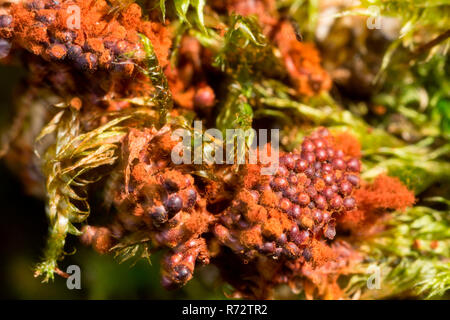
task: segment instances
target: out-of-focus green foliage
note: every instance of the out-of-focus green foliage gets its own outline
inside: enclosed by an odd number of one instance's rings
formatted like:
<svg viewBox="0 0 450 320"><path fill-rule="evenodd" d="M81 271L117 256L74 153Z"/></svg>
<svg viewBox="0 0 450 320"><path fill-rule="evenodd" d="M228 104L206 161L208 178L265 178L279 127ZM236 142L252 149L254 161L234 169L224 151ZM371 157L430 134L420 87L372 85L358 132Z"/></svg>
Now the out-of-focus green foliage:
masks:
<svg viewBox="0 0 450 320"><path fill-rule="evenodd" d="M401 39L408 42L413 40L412 37L415 32L422 31L424 28L431 32L445 32L450 24L450 5L448 1L436 0L429 0L425 1L419 0L361 0L361 7L369 10L365 12L370 15L377 14L401 19L402 27L400 34ZM378 12L370 11L370 7L375 7L380 10Z"/></svg>
<svg viewBox="0 0 450 320"><path fill-rule="evenodd" d="M367 288L367 274L355 275L351 278L346 291L351 295L357 293L362 299L383 299L398 296L416 296L428 298L442 297L450 288L450 264L448 260L450 253L450 209L437 210L424 206L416 206L403 212L396 212L389 223L389 230L361 244L360 250L370 257L362 270L374 270L379 267L381 279L379 290L371 290ZM449 200L438 198L433 200L448 205Z"/></svg>
<svg viewBox="0 0 450 320"><path fill-rule="evenodd" d="M450 141L450 66L448 57L441 55L435 55L427 61L419 63L411 67L407 65L392 66L387 72L388 76L379 93L374 96L373 103L382 105L388 108L389 113L395 112L400 114L409 120L414 126L414 135L442 137Z"/></svg>
<svg viewBox="0 0 450 320"><path fill-rule="evenodd" d="M450 31L449 32L450 18L450 5L448 1L434 0L430 1L412 0L362 0L360 5L355 7L340 14L338 16L353 15L365 15L377 18L381 16L393 17L399 19L401 26L399 38L391 43L384 56L379 75L383 73L395 57L393 56L398 56L400 60L407 61L418 59L422 55L432 55L440 50L443 55L448 51ZM402 46L408 50L400 54L397 49Z"/></svg>
<svg viewBox="0 0 450 320"><path fill-rule="evenodd" d="M315 30L318 24L319 12L319 0L281 0L277 2L277 6L279 10L286 11L286 14L295 21L302 37L302 38L311 40L314 36Z"/></svg>
<svg viewBox="0 0 450 320"><path fill-rule="evenodd" d="M450 144L447 144L437 149L433 149L429 146L433 143L434 139L430 137L416 144L398 148L383 147L367 151L365 157L367 168L363 174L363 178L370 179L383 172L388 172L390 175L399 177L408 187L409 189L414 190L417 195L426 189L432 184L438 181L446 181L450 180L450 164L447 159L450 152Z"/></svg>
<svg viewBox="0 0 450 320"><path fill-rule="evenodd" d="M174 0L170 2L174 6L175 12L179 20L183 23L185 23L191 26L193 21L203 32L207 32L205 25L204 16L204 9L206 2L205 0ZM159 0L159 6L161 11L163 22L166 17L166 0ZM192 10L192 14L187 14Z"/></svg>

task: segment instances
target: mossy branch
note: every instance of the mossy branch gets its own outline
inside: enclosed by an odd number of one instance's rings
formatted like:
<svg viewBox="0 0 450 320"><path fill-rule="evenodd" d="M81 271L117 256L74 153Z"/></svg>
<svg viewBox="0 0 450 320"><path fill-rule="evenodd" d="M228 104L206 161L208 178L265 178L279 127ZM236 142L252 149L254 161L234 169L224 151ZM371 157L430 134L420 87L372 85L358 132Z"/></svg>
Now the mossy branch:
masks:
<svg viewBox="0 0 450 320"><path fill-rule="evenodd" d="M205 25L204 12L204 8L206 4L206 0L173 0L168 4L173 4L173 7L169 6L169 8L174 8L174 13L180 22L187 25L189 28L193 25L197 26L202 32L206 34L207 30ZM161 13L163 22L164 20L165 22L168 11L167 0L159 0L159 6ZM171 11L168 12L171 13Z"/></svg>
<svg viewBox="0 0 450 320"><path fill-rule="evenodd" d="M358 293L362 299L383 299L400 295L430 298L441 297L450 290L450 265L448 261L450 254L450 211L433 209L425 206L418 206L408 209L404 212L396 212L391 220L387 231L362 243L359 249L367 255L367 263L361 266L363 271L372 266L380 267L381 274L381 288L377 290L368 290L366 285L368 274L357 274L352 277L347 287L347 293L351 295Z"/></svg>
<svg viewBox="0 0 450 320"><path fill-rule="evenodd" d="M46 177L46 186L48 197L46 210L50 225L47 245L42 263L38 264L35 270L35 276L44 276L44 282L54 278L54 273L59 272L57 261L63 258L65 241L67 234L79 236L80 232L73 223L81 223L89 216L90 208L87 199L87 186L103 177L97 169L101 167L110 166L115 163L117 157L116 153L119 143L126 133L126 129L118 125L130 116L117 118L89 132L83 133L81 131L78 111L64 105L59 105L63 110L58 113L42 131L37 140L38 142L48 135L54 134L55 140L45 153L43 159L43 172Z"/></svg>
<svg viewBox="0 0 450 320"><path fill-rule="evenodd" d="M141 39L146 55L145 61L146 69L142 71L147 75L148 75L153 86L155 91L153 95L153 102L157 107L159 111L159 121L161 128L167 121L167 117L169 112L173 107L173 101L170 89L169 88L168 82L163 70L159 63L152 44L150 40L144 35L140 34Z"/></svg>

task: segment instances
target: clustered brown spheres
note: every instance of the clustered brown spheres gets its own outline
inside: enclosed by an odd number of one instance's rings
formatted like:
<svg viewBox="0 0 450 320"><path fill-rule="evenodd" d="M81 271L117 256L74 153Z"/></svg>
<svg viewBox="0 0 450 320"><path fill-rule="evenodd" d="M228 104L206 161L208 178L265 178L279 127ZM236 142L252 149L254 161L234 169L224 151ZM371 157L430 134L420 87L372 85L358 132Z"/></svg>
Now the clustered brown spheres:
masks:
<svg viewBox="0 0 450 320"><path fill-rule="evenodd" d="M222 243L238 253L250 258L257 254L264 254L278 259L283 256L289 259L296 259L302 256L307 260L311 260L311 252L308 247L311 240L325 238L331 240L336 236L335 216L356 208L356 202L352 195L353 191L359 184L360 161L355 158L347 158L341 150L335 150L331 142L331 136L328 130L320 129L304 139L300 153L290 153L282 155L278 169L275 175L267 177L250 177L258 174L258 171L250 172L244 177L247 181L237 195L231 206L219 219L221 223L215 226L215 233Z"/></svg>
<svg viewBox="0 0 450 320"><path fill-rule="evenodd" d="M174 142L169 143L169 131L159 136L151 130L133 130L125 143L124 148L128 153L122 181L115 196L115 204L118 212L114 220L105 227L86 226L83 241L94 246L99 252L106 252L115 244L119 243L127 235L139 232L147 237L152 244L152 251L162 250L166 251L162 265L162 282L165 287L172 288L183 285L192 278L196 264L214 263L220 267L226 255L233 255L226 260L236 260L244 268L265 259L279 267L291 271L282 273L272 279L272 286L281 283L289 283L293 277L299 277L299 266L308 263L317 266L333 257L326 242L333 240L336 234L336 218L356 208L356 200L351 196L359 184L360 163L358 158L353 158L334 148L332 135L327 129L321 128L304 139L300 152L285 153L281 155L276 175L261 175L261 165L243 165L232 185L227 182L210 181L193 176L191 166L174 166L170 160L170 150ZM210 190L220 191L227 188L229 195L221 209L210 210L213 200L219 198ZM238 289L241 276L229 281ZM213 189L207 184L215 184ZM254 276L259 275L255 269Z"/></svg>
<svg viewBox="0 0 450 320"><path fill-rule="evenodd" d="M141 18L142 13L139 5L133 4L115 16L111 12L111 6L105 1L92 1L80 0L68 1L46 0L31 0L12 5L8 13L0 15L0 37L15 42L32 53L41 57L48 61L65 61L82 70L93 72L99 68L119 72L132 73L136 61L142 60L145 55L142 49L138 33L146 34L155 44L157 55L163 65L167 63L165 53L171 43L167 30L158 22L146 21Z"/></svg>
<svg viewBox="0 0 450 320"><path fill-rule="evenodd" d="M222 245L231 250L223 250L218 256L217 263L225 279L235 287L240 296L265 298L272 295L271 291L276 285L286 284L296 289L311 274L305 274L303 270L313 270L337 258L336 251L331 245L336 234L336 220L343 215L351 215L357 205L353 193L359 186L360 160L335 147L334 138L326 128L320 128L304 139L300 151L281 155L277 172L272 176L260 176L260 166L247 165L235 196L230 205L219 217L219 223L214 226L214 233ZM232 274L241 274L238 279Z"/></svg>
<svg viewBox="0 0 450 320"><path fill-rule="evenodd" d="M85 226L85 233L90 236L83 236L82 241L88 244L92 244L97 251L105 253L115 244L119 243L127 236L139 234L152 243L152 250L159 250L165 248L165 256L163 260L162 281L165 287L172 288L184 284L192 278L196 262L203 264L209 263L210 254L202 235L208 231L209 226L215 217L206 210L206 200L202 198L188 167L174 165L171 161L171 152L176 143L171 140L171 131L166 127L159 131L152 129L146 129L142 130L132 129L123 147L126 153L124 157L123 175L118 179L112 195L117 213L113 220L107 227L99 227Z"/></svg>
<svg viewBox="0 0 450 320"><path fill-rule="evenodd" d="M212 107L216 104L217 84L217 70L211 66L215 53L209 48L203 47L197 39L185 34L178 45L178 61L169 65L169 54L172 44L172 29L167 22L161 23L160 18L155 16L155 11L144 17L140 6L134 3L125 6L117 11L108 1L80 0L62 1L50 0L27 0L12 4L6 8L0 8L0 57L25 49L29 54L22 59L30 69L30 78L34 78L36 85L48 84L56 94L63 97L78 96L85 105L116 111L130 107L130 100L137 97L147 97L153 89L143 72L145 53L140 42L139 33L150 39L159 62L167 77L174 102L182 109L194 109L201 116L212 115ZM311 96L330 89L331 85L330 78L320 64L319 54L312 44L297 41L295 30L288 21L280 18L274 1L237 1L209 2L212 9L226 14L257 15L267 39L280 50L280 57L288 72L290 80L300 95ZM76 22L72 5L80 8L80 28L69 25ZM217 25L215 30L222 35L226 32L223 25Z"/></svg>
<svg viewBox="0 0 450 320"><path fill-rule="evenodd" d="M90 0L57 1L49 0L28 0L15 3L0 9L0 59L7 56L1 63L12 63L19 62L14 58L21 57L20 62L29 70L27 81L30 89L44 89L66 101L74 97L79 99L84 112L89 117L92 112L117 111L132 107L131 98L151 96L154 89L147 76L141 71L146 68L145 62L146 54L143 49L140 34L146 36L151 42L160 66L164 69L168 64L168 58L172 40L170 28L162 23L158 18L143 17L141 7L133 3L118 11L113 11L114 7L106 1ZM76 12L71 7L79 8L80 19L75 21ZM79 27L71 24L80 23Z"/></svg>

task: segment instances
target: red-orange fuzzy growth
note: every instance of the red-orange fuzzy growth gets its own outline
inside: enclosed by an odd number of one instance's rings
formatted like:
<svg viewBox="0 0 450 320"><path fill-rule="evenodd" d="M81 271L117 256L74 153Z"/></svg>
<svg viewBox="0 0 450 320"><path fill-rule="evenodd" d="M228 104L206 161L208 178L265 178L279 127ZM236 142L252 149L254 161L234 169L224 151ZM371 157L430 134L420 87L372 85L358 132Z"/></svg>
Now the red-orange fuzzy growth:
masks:
<svg viewBox="0 0 450 320"><path fill-rule="evenodd" d="M300 94L308 96L314 95L322 91L328 91L331 87L331 78L325 70L321 66L319 53L313 44L301 42L297 40L295 32L292 25L288 22L282 22L278 27L274 40L276 45L279 49L283 57L284 64L292 82Z"/></svg>
<svg viewBox="0 0 450 320"><path fill-rule="evenodd" d="M344 131L345 132L339 132L334 135L335 147L341 150L347 155L353 157L360 158L361 156L361 145L358 139L352 134Z"/></svg>
<svg viewBox="0 0 450 320"><path fill-rule="evenodd" d="M371 209L378 208L387 209L404 210L405 208L414 204L415 200L413 192L407 189L407 187L397 178L388 176L383 174L376 177L373 183L364 185L361 189L357 191L355 195L361 208Z"/></svg>
<svg viewBox="0 0 450 320"><path fill-rule="evenodd" d="M261 176L261 164L243 165L232 179L210 181L196 178L191 174L192 166L174 166L170 160L170 149L176 141L168 142L171 131L168 126L160 130L152 129L132 129L124 141L123 180L118 182L114 202L118 213L107 227L85 227L83 241L101 252L107 252L110 247L135 234L143 234L151 239L152 251L161 250L165 252L162 264L162 283L167 289L182 286L193 277L196 265L212 263L218 266L224 278L232 284L239 296L268 298L276 286L283 283L295 288L302 285L308 297L341 298L343 293L337 283L340 275L347 274L362 257L346 243L338 240L340 230L349 228L352 233L369 234L375 221L388 210L405 208L414 202L414 197L398 179L380 175L372 184L360 183L359 174L361 167L357 147L344 147L349 143L356 143L352 136L341 134L335 137L326 129L320 128L304 139L299 152L281 154L278 169L273 176Z"/></svg>
<svg viewBox="0 0 450 320"><path fill-rule="evenodd" d="M350 230L357 236L367 236L383 227L383 220L388 212L395 210L402 210L414 204L415 200L414 193L408 189L398 178L381 174L371 183L364 183L360 189L355 192L355 198L358 204L358 209L352 212L348 212L341 217L339 223L342 228ZM381 225L377 229L377 223Z"/></svg>
<svg viewBox="0 0 450 320"><path fill-rule="evenodd" d="M160 64L164 67L168 62L168 53L171 43L169 30L158 22L146 21L142 19L141 8L136 4L132 4L118 14L111 14L112 8L108 2L101 0L78 0L59 2L48 0L28 0L12 5L9 12L12 22L6 27L0 27L0 37L7 38L11 40L32 53L50 61L61 61L65 59L77 68L88 71L93 71L99 68L116 71L126 71L129 75L134 71L133 60L139 62L144 56L138 33L146 35L151 41Z"/></svg>

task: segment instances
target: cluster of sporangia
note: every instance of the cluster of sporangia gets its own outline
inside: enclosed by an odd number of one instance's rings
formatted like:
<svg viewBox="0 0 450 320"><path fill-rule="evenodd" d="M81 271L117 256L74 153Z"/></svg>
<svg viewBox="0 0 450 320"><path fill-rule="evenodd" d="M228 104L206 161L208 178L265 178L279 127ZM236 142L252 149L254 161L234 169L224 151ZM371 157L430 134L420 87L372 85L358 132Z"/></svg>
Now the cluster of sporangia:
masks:
<svg viewBox="0 0 450 320"><path fill-rule="evenodd" d="M192 278L196 262L207 264L227 246L244 265L263 255L282 265L290 261L302 263L318 261L324 257L314 257L318 243L322 243L324 238L332 240L336 234L335 221L336 216L355 208L356 204L351 192L359 185L360 162L355 158L348 158L342 151L334 149L331 134L325 129L319 129L303 141L301 153L282 154L277 172L272 176L261 176L259 165L245 165L240 172L244 174L241 183L234 186L235 192L227 208L217 213L207 211L208 199L205 187L198 185L186 167L173 167L170 163L167 139L150 139L148 133L135 131L131 134L138 141L150 141L140 152L127 160L130 165L130 180L122 185L123 189L115 201L118 212L117 219L106 228L86 227L84 241L93 244L98 251L105 252L128 235L138 232L145 235L152 244L153 250L169 248L163 261L162 280L164 287L171 288L182 285ZM163 145L166 151L161 152ZM140 159L135 165L135 159Z"/></svg>
<svg viewBox="0 0 450 320"><path fill-rule="evenodd" d="M158 250L162 247L168 249L162 263L163 285L168 288L172 288L178 285L182 285L192 278L196 262L208 265L210 256L205 240L202 235L206 233L215 216L206 210L206 201L200 195L193 178L183 166L173 166L170 157L174 143L170 138L171 131L159 131L146 129L142 131L132 129L123 147L127 152L124 175L114 189L114 203L118 213L112 222L106 227L99 227L85 226L82 241L87 244L92 244L97 251L104 253L108 252L112 246L129 237L150 241L153 250Z"/></svg>
<svg viewBox="0 0 450 320"><path fill-rule="evenodd" d="M111 14L111 6L105 1L76 0L72 1L44 0L32 0L11 5L8 14L0 15L0 38L16 43L36 55L40 56L46 60L55 62L62 61L68 62L76 68L86 71L93 71L101 69L129 74L133 72L135 62L143 59L145 55L140 44L138 32L149 36L155 45L160 59L166 62L166 54L160 54L160 50L167 51L171 43L168 33L160 23L142 20L140 6L133 4L119 14Z"/></svg>
<svg viewBox="0 0 450 320"><path fill-rule="evenodd" d="M170 130L163 133L151 129L131 130L124 144L125 155L122 180L112 184L116 192L112 198L118 215L105 227L84 226L82 240L102 253L110 252L113 247L148 241L152 251L164 249L166 253L162 265L162 282L167 289L182 285L192 278L196 264L218 263L220 255L231 253L244 266L263 258L291 270L298 270L288 263L298 265L323 259L318 248L324 241L333 239L336 233L335 217L356 207L351 191L359 185L359 159L350 159L342 152L333 148L332 138L327 130L321 128L303 141L301 153L282 154L278 170L274 176L262 176L258 165L241 165L239 182L230 186L228 182L196 180L190 173L192 168L173 165L169 157L175 143L170 138ZM109 73L131 75L137 75L135 65L144 57L138 33L146 35L150 39L161 66L166 66L171 39L168 29L159 22L145 21L138 5L132 4L118 14L111 12L111 7L105 0L77 0L61 2L57 0L28 0L14 4L0 14L0 51L5 47L21 47L56 66L68 66L85 71L108 71L102 77L97 73L87 83L93 87L98 86L105 91L117 94L119 85ZM329 83L314 52L312 62L296 66L302 60L296 55L305 50L296 40L292 27L286 27L275 42L279 46L291 76L301 92L308 95L328 87ZM183 71L176 75L184 74L184 81L194 76L190 70L199 58L197 44L184 44L185 56L191 57ZM214 93L210 87L205 87L202 81L198 85L195 105L211 106L214 102ZM227 206L219 210L207 210L213 201L209 189L221 190L227 189ZM82 18L79 28L70 27L68 23L76 23L70 16L75 13L68 7L73 4L79 7ZM137 87L147 93L141 82L129 81L128 86L137 85L126 96L139 96ZM316 70L317 77L312 77L307 70ZM190 85L182 84L180 91L185 92ZM244 8L242 14L256 13ZM278 283L289 279L272 279ZM67 81L56 78L66 86ZM261 274L254 270L256 277Z"/></svg>
<svg viewBox="0 0 450 320"><path fill-rule="evenodd" d="M278 259L283 256L289 259L297 259L302 255L307 262L311 259L310 243L312 239L326 238L331 240L336 236L335 216L355 208L356 202L352 195L353 190L359 185L360 161L355 158L346 159L345 154L340 150L335 150L332 145L330 133L325 129L320 129L303 140L301 154L292 153L281 155L278 171L268 179L253 179L248 175L244 177L247 181L228 210L219 219L221 223L215 226L214 232L222 243L247 259L252 259L255 255L262 254Z"/></svg>
<svg viewBox="0 0 450 320"><path fill-rule="evenodd" d="M172 38L170 28L162 23L158 17L153 20L143 16L141 7L135 3L129 3L120 10L105 0L73 0L69 1L49 0L24 0L0 9L0 58L7 57L1 61L12 62L14 57L20 56L25 67L29 69L27 81L32 88L49 88L53 94L68 100L75 96L81 100L85 115L89 110L101 108L112 112L128 108L132 103L128 101L137 97L147 97L152 94L154 88L146 75L142 72L147 52L143 50L141 35L146 36L150 41L159 64L163 68L167 67Z"/></svg>

